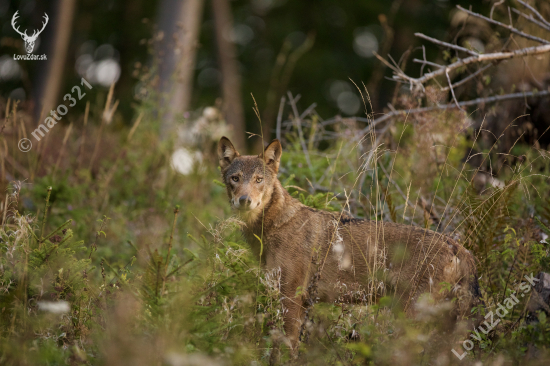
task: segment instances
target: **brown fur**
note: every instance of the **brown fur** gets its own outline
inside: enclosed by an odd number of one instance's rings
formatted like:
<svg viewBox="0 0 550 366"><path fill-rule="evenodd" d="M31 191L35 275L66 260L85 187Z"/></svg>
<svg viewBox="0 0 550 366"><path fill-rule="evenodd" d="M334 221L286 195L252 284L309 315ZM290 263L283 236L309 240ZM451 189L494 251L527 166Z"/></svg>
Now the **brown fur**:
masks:
<svg viewBox="0 0 550 366"><path fill-rule="evenodd" d="M457 299L452 317L467 315L479 295L474 258L469 251L447 236L428 230L400 224L356 219L343 214L317 210L304 205L289 195L278 180L277 175L282 149L278 140L273 141L260 156L241 156L227 138L223 137L218 144L218 154L223 178L232 207L240 212L246 223L244 234L257 258L260 253L260 242L255 236L262 237L263 247L262 262L267 270L281 268L281 291L286 310L284 329L294 348L297 344L301 324L304 316L305 300L309 294L297 294L297 288L307 289L311 279L319 271L321 276L317 283L317 295L323 302L346 301L360 301L374 298L385 289L388 294L394 294L409 315L414 315L414 304L421 294L429 292L436 301ZM315 255L318 259L318 265L311 263Z"/></svg>

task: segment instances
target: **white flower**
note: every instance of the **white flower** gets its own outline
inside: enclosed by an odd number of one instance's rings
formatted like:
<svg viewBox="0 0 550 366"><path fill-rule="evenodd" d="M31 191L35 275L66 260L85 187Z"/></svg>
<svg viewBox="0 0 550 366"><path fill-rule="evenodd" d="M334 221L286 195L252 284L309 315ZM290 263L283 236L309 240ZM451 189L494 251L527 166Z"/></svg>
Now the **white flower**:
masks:
<svg viewBox="0 0 550 366"><path fill-rule="evenodd" d="M39 301L38 304L39 309L45 311L50 312L56 314L61 314L66 313L70 311L70 304L66 301L61 300L61 301L54 302L46 301Z"/></svg>

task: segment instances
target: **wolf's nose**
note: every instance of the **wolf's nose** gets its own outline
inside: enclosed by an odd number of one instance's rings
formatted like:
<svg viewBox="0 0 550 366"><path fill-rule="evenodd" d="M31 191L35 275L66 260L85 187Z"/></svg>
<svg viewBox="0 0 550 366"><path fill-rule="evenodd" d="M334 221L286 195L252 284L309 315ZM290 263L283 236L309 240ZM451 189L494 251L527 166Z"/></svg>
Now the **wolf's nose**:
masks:
<svg viewBox="0 0 550 366"><path fill-rule="evenodd" d="M251 202L251 200L249 196L248 195L244 195L239 198L239 205L243 207L248 206L250 206Z"/></svg>

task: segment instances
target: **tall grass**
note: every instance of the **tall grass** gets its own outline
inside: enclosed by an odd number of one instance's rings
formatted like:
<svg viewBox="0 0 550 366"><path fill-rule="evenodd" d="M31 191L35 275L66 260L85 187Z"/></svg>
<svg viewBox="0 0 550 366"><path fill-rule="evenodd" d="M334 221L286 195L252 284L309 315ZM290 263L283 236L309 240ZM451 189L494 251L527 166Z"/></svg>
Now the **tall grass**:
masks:
<svg viewBox="0 0 550 366"><path fill-rule="evenodd" d="M10 107L6 127L0 139L3 172L0 241L1 365L71 364L144 365L269 364L274 344L282 343L280 361L301 364L445 364L506 363L536 364L549 360L550 327L544 312L529 315L526 297L494 329L483 338L462 362L450 352L469 336L465 323L450 331L445 325L446 304L434 304L428 296L418 301L416 319L406 318L393 304L379 278L373 278L364 293L342 286L339 301L323 305L311 297L301 336L299 359L291 361L284 335L279 271L263 271L238 232L242 222L230 212L224 188L214 182L219 176L215 154L216 135L206 131L201 138L203 159L188 176L179 174L171 168L171 152L178 141L158 142L156 117L150 103L143 102L129 128L115 118L112 124L102 124L102 105L91 105L86 116L80 116L70 127L58 126L27 154L17 151L17 137L30 130L31 122L24 109ZM473 129L464 114L439 112L401 119L362 139L355 138L362 125L350 119L335 125L323 125L321 117L313 113L299 119L293 105L293 123L284 126L280 179L287 190L304 204L373 220L391 221L429 228L455 237L476 255L484 307L475 310L485 314L514 291L524 275L550 270L548 238L550 231L548 152L521 145L520 155L499 155L492 146L485 146L482 133ZM314 253L312 265L318 267L325 253ZM312 295L316 284L313 280L305 291ZM360 301L356 305L345 302L350 295ZM374 302L373 292L379 292L380 301ZM332 139L320 138L330 132Z"/></svg>

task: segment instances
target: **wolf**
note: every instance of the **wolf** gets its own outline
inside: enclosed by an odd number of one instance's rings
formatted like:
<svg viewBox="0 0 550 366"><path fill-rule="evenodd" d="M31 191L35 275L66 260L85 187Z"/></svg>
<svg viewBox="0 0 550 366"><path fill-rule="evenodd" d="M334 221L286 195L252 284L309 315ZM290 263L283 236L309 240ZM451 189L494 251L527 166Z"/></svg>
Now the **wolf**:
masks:
<svg viewBox="0 0 550 366"><path fill-rule="evenodd" d="M392 294L397 303L409 316L414 316L416 302L422 294L429 293L436 302L450 301L456 297L449 315L455 319L467 317L480 296L474 256L466 249L450 237L433 231L396 223L357 219L341 212L330 212L307 207L287 192L277 177L282 153L281 143L274 139L260 155L242 156L227 137L221 137L217 149L222 178L226 188L231 207L239 213L245 223L243 233L253 252L267 270L281 269L280 289L284 309L284 330L293 350L297 347L305 312L312 299L327 302L358 302L374 300L383 293Z"/></svg>

